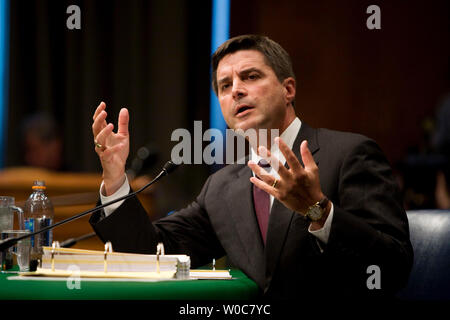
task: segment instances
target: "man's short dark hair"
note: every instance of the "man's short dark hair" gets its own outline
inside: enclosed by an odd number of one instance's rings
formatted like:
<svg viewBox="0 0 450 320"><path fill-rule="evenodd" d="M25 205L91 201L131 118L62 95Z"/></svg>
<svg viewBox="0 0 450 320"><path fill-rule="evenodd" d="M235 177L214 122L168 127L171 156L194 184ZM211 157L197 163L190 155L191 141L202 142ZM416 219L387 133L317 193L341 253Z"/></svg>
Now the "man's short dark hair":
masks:
<svg viewBox="0 0 450 320"><path fill-rule="evenodd" d="M272 68L280 83L286 78L291 77L295 79L295 75L293 71L292 63L289 55L279 44L265 36L257 35L242 35L230 39L223 43L214 53L212 57L212 85L215 93L218 94L217 75L217 69L219 62L227 55L242 50L255 50L261 52L263 55L267 64Z"/></svg>

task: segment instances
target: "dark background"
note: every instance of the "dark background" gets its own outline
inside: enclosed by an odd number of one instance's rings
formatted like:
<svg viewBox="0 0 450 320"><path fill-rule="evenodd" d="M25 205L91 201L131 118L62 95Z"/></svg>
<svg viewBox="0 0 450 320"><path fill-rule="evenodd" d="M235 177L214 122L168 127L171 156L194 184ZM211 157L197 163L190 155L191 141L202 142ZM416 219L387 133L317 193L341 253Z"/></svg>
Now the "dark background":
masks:
<svg viewBox="0 0 450 320"><path fill-rule="evenodd" d="M55 1L37 1L11 0L10 93L6 165L15 166L22 164L18 127L25 116L40 111L48 111L56 117L63 129L66 170L81 172L102 172L93 147L91 127L93 112L101 100L106 102L110 120L116 125L118 111L124 106L130 110L131 160L139 147L150 144L159 151L159 160L153 169L154 173L170 156L171 149L176 143L170 141L171 132L177 128L192 129L194 120L203 120L203 131L209 127L211 1ZM433 152L430 142L437 105L450 88L449 74L450 40L450 1L284 1L254 0L242 1L232 0L231 5L231 36L248 33L264 34L278 42L291 54L297 78L296 111L301 120L313 126L362 133L377 141L394 167L406 196L408 208L433 207L434 168L411 165L406 161L410 155L427 155ZM190 165L182 168L160 186L164 210L183 206L197 194L210 171L206 165ZM381 30L368 30L366 8L373 3L381 7ZM81 10L81 30L66 29L67 6L77 4ZM417 187L427 194L427 200L417 202L414 198ZM406 191L414 188L412 195Z"/></svg>

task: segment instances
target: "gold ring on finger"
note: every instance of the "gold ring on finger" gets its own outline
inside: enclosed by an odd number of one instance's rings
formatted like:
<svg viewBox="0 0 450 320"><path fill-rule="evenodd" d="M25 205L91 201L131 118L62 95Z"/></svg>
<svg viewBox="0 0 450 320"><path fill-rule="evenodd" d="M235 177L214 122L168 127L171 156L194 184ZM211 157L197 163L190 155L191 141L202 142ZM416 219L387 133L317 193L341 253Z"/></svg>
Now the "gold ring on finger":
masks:
<svg viewBox="0 0 450 320"><path fill-rule="evenodd" d="M275 189L278 182L278 179L275 178L275 179L272 185L273 189L274 187Z"/></svg>
<svg viewBox="0 0 450 320"><path fill-rule="evenodd" d="M100 148L98 149L102 149L104 147L95 140L94 141L95 147Z"/></svg>

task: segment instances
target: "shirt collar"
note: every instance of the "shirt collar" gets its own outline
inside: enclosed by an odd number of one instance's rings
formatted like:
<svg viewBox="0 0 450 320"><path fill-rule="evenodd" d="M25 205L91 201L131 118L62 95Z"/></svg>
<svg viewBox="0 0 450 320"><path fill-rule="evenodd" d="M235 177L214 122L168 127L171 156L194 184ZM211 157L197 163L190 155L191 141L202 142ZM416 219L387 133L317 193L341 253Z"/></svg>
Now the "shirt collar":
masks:
<svg viewBox="0 0 450 320"><path fill-rule="evenodd" d="M293 145L301 127L301 121L297 116L290 124L282 133L280 137L287 145L291 150L293 147ZM286 160L284 156L279 149L278 145L273 143L270 150L271 154L279 159L284 166ZM261 158L253 148L251 148L251 158L254 162L258 163Z"/></svg>

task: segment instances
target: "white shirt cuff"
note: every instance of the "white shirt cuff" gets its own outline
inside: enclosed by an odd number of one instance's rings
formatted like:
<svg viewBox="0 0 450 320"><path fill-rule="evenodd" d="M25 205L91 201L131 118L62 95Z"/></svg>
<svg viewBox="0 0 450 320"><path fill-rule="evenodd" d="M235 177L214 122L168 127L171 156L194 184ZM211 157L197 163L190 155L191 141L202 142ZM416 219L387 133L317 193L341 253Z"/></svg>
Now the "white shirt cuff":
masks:
<svg viewBox="0 0 450 320"><path fill-rule="evenodd" d="M102 181L100 188L100 199L102 204L112 201L128 194L130 190L130 186L126 174L125 176L125 180L121 187L113 194L109 196L107 196L103 195L104 187L104 182ZM104 208L105 217L109 216L112 212L116 210L125 200L123 200L116 203L110 205Z"/></svg>
<svg viewBox="0 0 450 320"><path fill-rule="evenodd" d="M309 226L308 231L324 243L327 244L330 232L332 219L333 219L334 207L333 203L331 203L331 207L330 212L322 228L314 231L310 229L312 228L310 227Z"/></svg>

